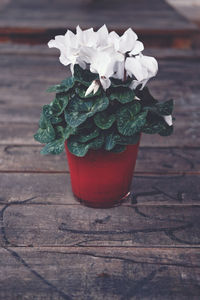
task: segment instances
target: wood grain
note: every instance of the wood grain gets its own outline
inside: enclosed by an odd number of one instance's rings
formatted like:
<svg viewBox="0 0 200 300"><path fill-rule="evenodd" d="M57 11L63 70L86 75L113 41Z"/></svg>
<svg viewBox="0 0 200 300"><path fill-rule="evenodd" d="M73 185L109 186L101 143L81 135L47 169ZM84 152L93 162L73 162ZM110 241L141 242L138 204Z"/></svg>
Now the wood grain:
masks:
<svg viewBox="0 0 200 300"><path fill-rule="evenodd" d="M102 295L105 300L118 299L136 299L143 300L149 299L149 295L154 299L198 299L200 290L199 286L200 274L199 270L200 266L200 262L199 251L192 249L178 249L175 251L171 249L132 249L92 247L82 248L31 248L27 249L15 248L0 249L0 263L1 267L0 278L0 298L9 300L18 299L35 299L39 300L46 299L48 300L53 299L102 299ZM7 274L12 271L12 275L8 279Z"/></svg>
<svg viewBox="0 0 200 300"><path fill-rule="evenodd" d="M25 201L30 199L31 203L46 205L51 204L62 204L79 205L72 194L71 190L69 174L43 174L35 173L37 174L15 173L0 173L0 204L6 204ZM131 188L132 194L125 204L131 204L168 205L199 205L200 197L200 176L190 175L163 176L155 175L148 176L142 175L144 176L134 176L133 179Z"/></svg>
<svg viewBox="0 0 200 300"><path fill-rule="evenodd" d="M124 29L134 24L135 29L141 29L145 30L154 29L192 30L196 27L181 16L170 6L165 1L159 0L151 0L151 2L144 0L137 0L133 2L130 0L126 1L126 5L124 5L123 1L87 1L77 0L67 3L63 0L51 1L45 0L41 3L39 0L35 0L34 3L26 3L25 1L20 0L16 3L14 0L10 0L7 5L4 4L2 8L0 6L0 27L5 28L14 29L26 28L30 30L38 29L42 30L49 29L58 29L75 28L78 24L84 27L97 26L101 26L102 22L115 29Z"/></svg>
<svg viewBox="0 0 200 300"><path fill-rule="evenodd" d="M200 165L199 148L172 148L140 147L137 160L136 173L154 173L167 174L200 173ZM43 146L19 145L13 145L1 146L0 144L0 172L35 172L39 173L54 172L68 172L69 170L66 158L65 151L60 155L55 156L53 155L44 156L39 153Z"/></svg>
<svg viewBox="0 0 200 300"><path fill-rule="evenodd" d="M78 24L85 28L93 27L98 28L106 23L110 30L115 30L121 33L129 27L133 27L137 32L146 45L150 46L184 48L190 48L194 42L197 32L197 27L179 14L163 0L151 0L151 2L146 0L126 1L126 6L122 0L99 1L95 0L79 0L67 2L63 0L52 1L44 0L45 1L36 0L32 3L28 3L23 0L18 0L17 3L13 0L4 0L0 5L0 41L7 41L36 44L41 43L47 43L50 39L56 35L65 33L67 28L73 30Z"/></svg>
<svg viewBox="0 0 200 300"><path fill-rule="evenodd" d="M145 247L162 246L166 247L189 246L193 247L200 246L200 224L199 220L200 206L194 206L188 205L187 207L175 206L156 206L143 205L137 206L124 206L107 209L95 210L79 205L39 205L13 204L4 209L2 215L2 226L3 230L2 239L2 246L46 246L98 246L140 246Z"/></svg>

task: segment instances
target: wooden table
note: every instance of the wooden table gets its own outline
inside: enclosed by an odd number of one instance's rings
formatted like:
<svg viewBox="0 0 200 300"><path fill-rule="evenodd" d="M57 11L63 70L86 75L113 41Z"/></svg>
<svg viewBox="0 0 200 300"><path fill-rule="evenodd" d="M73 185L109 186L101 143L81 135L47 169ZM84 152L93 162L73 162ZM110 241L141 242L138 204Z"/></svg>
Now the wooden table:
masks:
<svg viewBox="0 0 200 300"><path fill-rule="evenodd" d="M175 11L172 7L163 0L67 0L36 0L32 1L24 0L1 0L0 7L0 41L10 40L16 42L37 43L46 42L57 34L64 34L68 28L74 30L78 23L83 28L93 27L98 28L105 23L109 28L121 32L130 27L134 29L147 46L173 47L184 48L190 47L194 40L197 32L197 27Z"/></svg>
<svg viewBox="0 0 200 300"><path fill-rule="evenodd" d="M157 136L143 135L135 175L132 182L132 196L122 206L110 209L98 210L81 206L73 197L70 185L70 177L65 155L42 157L39 153L41 146L34 141L32 137L37 127L41 105L51 101L51 96L45 93L45 89L50 85L58 82L67 75L65 67L58 63L57 55L43 46L31 46L6 44L0 48L0 227L0 300L49 299L142 299L200 299L200 293L200 131L199 124L200 87L199 83L200 73L200 56L198 51L146 50L159 59L160 71L156 79L149 83L154 94L162 99L175 98L175 132L169 139Z"/></svg>

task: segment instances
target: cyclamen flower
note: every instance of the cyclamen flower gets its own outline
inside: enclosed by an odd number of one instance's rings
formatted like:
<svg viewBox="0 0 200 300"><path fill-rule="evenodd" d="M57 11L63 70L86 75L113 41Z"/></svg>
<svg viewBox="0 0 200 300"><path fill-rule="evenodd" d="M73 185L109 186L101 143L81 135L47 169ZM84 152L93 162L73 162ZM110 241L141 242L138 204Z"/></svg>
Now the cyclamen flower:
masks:
<svg viewBox="0 0 200 300"><path fill-rule="evenodd" d="M83 31L78 25L75 34L69 30L63 35L56 36L54 40L50 40L48 44L50 48L54 47L60 49L60 62L66 66L70 65L71 71L73 75L74 64L79 64L81 68L85 69L87 66L91 72L99 74L99 80L104 90L108 89L111 84L110 78L116 78L124 81L124 74L134 79L133 80L129 88L135 89L140 83L142 89L149 79L155 76L158 70L158 65L156 60L152 57L145 56L141 53L144 49L143 43L139 41L135 32L131 29L126 30L122 36L113 31L109 33L107 28L104 24L96 33L92 28ZM91 90L94 86L94 83L91 83Z"/></svg>
<svg viewBox="0 0 200 300"><path fill-rule="evenodd" d="M141 89L145 86L148 80L156 75L158 70L158 64L155 58L140 54L134 57L129 57L126 59L125 68L127 72L130 77L133 75L135 76L136 80L133 80L131 84L130 88L134 89L140 84L142 85Z"/></svg>

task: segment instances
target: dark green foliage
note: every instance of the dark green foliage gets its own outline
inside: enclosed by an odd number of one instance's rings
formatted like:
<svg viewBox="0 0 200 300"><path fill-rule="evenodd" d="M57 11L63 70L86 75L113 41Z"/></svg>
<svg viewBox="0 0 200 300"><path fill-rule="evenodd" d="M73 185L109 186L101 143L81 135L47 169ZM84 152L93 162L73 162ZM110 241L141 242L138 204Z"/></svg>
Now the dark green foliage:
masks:
<svg viewBox="0 0 200 300"><path fill-rule="evenodd" d="M85 85L80 84L78 85L77 86L75 91L77 95L81 98L87 99L88 98L93 98L100 95L101 93L101 89L98 90L95 94L95 95L92 93L88 94L90 95L85 96L85 95L87 88L88 87L83 86Z"/></svg>
<svg viewBox="0 0 200 300"><path fill-rule="evenodd" d="M157 109L159 114L164 115L171 115L173 111L173 100L171 99L165 102L159 103L156 106Z"/></svg>
<svg viewBox="0 0 200 300"><path fill-rule="evenodd" d="M109 114L109 112L105 111L98 113L94 116L94 121L97 126L102 129L107 129L111 127L115 121L116 120L116 116L113 114Z"/></svg>
<svg viewBox="0 0 200 300"><path fill-rule="evenodd" d="M139 88L133 91L129 88L130 83L132 79L128 78L125 82L117 79L111 79L111 84L110 88L104 91L101 86L95 95L91 94L85 97L85 93L92 81L98 79L98 75L82 69L77 65L75 65L74 72L74 77L68 78L62 81L60 85L52 86L48 91L56 93L55 99L49 104L43 106L42 112L39 123L39 128L34 138L41 143L46 144L40 153L45 154L60 154L64 149L64 144L67 139L70 152L77 156L82 157L90 150L103 149L117 153L124 151L127 145L137 144L140 138L142 132L150 134L157 133L162 136L170 135L173 131L173 126L169 126L165 121L163 116L172 114L173 106L173 100L160 103L152 96L147 88L140 90ZM134 99L136 95L140 100Z"/></svg>
<svg viewBox="0 0 200 300"><path fill-rule="evenodd" d="M46 90L48 91L46 92L57 92L55 93L67 92L73 87L74 83L74 78L72 77L68 77L70 78L67 78L61 82L61 84L56 85L52 86Z"/></svg>
<svg viewBox="0 0 200 300"><path fill-rule="evenodd" d="M129 87L130 84L132 80L129 76L126 81L122 81L118 79L114 78L111 78L111 87Z"/></svg>
<svg viewBox="0 0 200 300"><path fill-rule="evenodd" d="M42 149L40 153L45 155L46 154L59 154L63 152L64 148L64 144L63 139L58 139L46 144L44 148Z"/></svg>
<svg viewBox="0 0 200 300"><path fill-rule="evenodd" d="M99 136L100 130L97 128L88 129L86 128L87 129L83 128L85 129L80 129L77 134L78 134L77 139L79 142L84 143L85 143Z"/></svg>
<svg viewBox="0 0 200 300"><path fill-rule="evenodd" d="M89 70L83 70L80 66L76 64L74 68L74 79L75 81L80 83L87 87L89 87L89 86L93 80L97 79L98 77L98 75L90 72Z"/></svg>
<svg viewBox="0 0 200 300"><path fill-rule="evenodd" d="M71 100L68 106L68 108L65 112L65 119L68 124L73 127L77 127L90 117L94 115L96 113L102 111L107 108L109 104L109 99L105 96L99 96L92 99L86 99L84 100L75 95Z"/></svg>
<svg viewBox="0 0 200 300"><path fill-rule="evenodd" d="M120 139L120 136L114 132L112 132L108 134L105 138L105 147L104 145L105 150L111 151L109 150L111 150L115 147L117 143Z"/></svg>
<svg viewBox="0 0 200 300"><path fill-rule="evenodd" d="M112 150L112 152L116 153L120 153L126 150L126 146L124 145L117 144Z"/></svg>
<svg viewBox="0 0 200 300"><path fill-rule="evenodd" d="M105 136L101 135L96 138L86 143L83 143L79 142L76 136L70 137L67 144L69 151L73 154L77 156L82 157L87 153L89 149L96 150L100 149L103 145L104 141L104 137Z"/></svg>
<svg viewBox="0 0 200 300"><path fill-rule="evenodd" d="M135 95L134 90L133 92L130 88L124 87L119 87L117 88L112 88L110 91L110 100L115 100L115 99L122 103L126 103L130 102L134 100Z"/></svg>
<svg viewBox="0 0 200 300"><path fill-rule="evenodd" d="M117 114L117 126L120 133L125 136L131 136L141 131L144 125L145 125L147 112L145 111L141 112L141 106L139 102L137 101L133 101L132 103L125 105L119 109L119 110Z"/></svg>
<svg viewBox="0 0 200 300"><path fill-rule="evenodd" d="M53 141L55 138L55 131L50 121L46 119L44 115L42 115L39 123L40 125L40 126L37 132L34 136L35 140L41 143L47 143Z"/></svg>

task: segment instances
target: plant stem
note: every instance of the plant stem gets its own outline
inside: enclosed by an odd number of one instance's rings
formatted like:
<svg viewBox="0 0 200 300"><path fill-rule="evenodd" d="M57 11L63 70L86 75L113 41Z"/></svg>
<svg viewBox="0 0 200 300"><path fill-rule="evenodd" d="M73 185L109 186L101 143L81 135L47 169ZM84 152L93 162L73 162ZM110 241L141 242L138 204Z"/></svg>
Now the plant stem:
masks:
<svg viewBox="0 0 200 300"><path fill-rule="evenodd" d="M124 69L124 77L123 81L126 81L126 76L127 76L125 68Z"/></svg>

